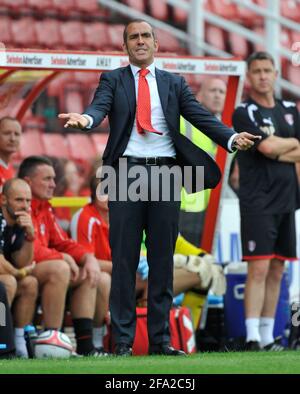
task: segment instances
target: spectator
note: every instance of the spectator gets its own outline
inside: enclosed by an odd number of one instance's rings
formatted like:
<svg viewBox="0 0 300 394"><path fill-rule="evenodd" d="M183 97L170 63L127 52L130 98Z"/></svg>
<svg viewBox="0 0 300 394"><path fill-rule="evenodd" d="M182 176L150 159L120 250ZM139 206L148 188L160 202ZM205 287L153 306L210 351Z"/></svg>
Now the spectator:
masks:
<svg viewBox="0 0 300 394"><path fill-rule="evenodd" d="M15 337L16 355L22 357L28 357L24 335L24 327L32 322L38 290L38 285L37 281L31 274L34 268L34 264L32 264L33 254L34 229L30 215L31 191L27 183L20 179L12 179L5 182L3 187L2 202L2 208L0 208L0 280L6 287L9 306L13 304L13 316L15 331Z"/></svg>
<svg viewBox="0 0 300 394"><path fill-rule="evenodd" d="M17 119L12 117L6 116L0 119L0 193L1 193L4 182L14 176L14 170L11 164L10 165L11 156L19 150L22 131L21 126Z"/></svg>
<svg viewBox="0 0 300 394"><path fill-rule="evenodd" d="M276 351L284 349L274 341L273 333L275 312L278 301L281 280L284 269L284 261L296 259L295 211L299 206L299 191L295 167L295 163L300 161L300 125L299 116L296 105L290 101L279 100L274 97L274 88L277 75L274 60L271 55L265 52L256 52L250 56L247 62L248 66L247 76L250 84L250 97L235 110L233 117L233 125L237 132L244 130L262 137L261 141L248 151L237 155L240 174L239 194L241 218L241 233L243 253L243 259L248 261L248 272L245 290L246 342L246 350L258 350L262 348L266 350Z"/></svg>
<svg viewBox="0 0 300 394"><path fill-rule="evenodd" d="M105 354L96 350L93 345L92 340L93 319L95 311L96 293L100 275L99 265L95 257L82 246L69 238L56 222L48 200L53 197L55 173L52 164L47 158L38 156L30 156L21 163L19 171L19 176L28 182L32 190L33 197L32 206L32 215L36 233L36 239L34 245L34 257L37 263L34 272L42 289L42 303L45 319L46 329L58 329L62 326L66 292L71 278L71 311L77 344L77 353L85 356L90 355L97 357Z"/></svg>

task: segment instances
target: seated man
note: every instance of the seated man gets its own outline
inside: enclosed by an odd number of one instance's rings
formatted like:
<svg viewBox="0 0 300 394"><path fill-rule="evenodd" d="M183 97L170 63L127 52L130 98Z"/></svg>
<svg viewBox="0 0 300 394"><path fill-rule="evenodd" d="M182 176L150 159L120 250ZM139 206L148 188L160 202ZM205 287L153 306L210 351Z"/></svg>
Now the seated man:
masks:
<svg viewBox="0 0 300 394"><path fill-rule="evenodd" d="M32 322L38 291L38 284L36 279L31 274L34 267L32 263L33 257L33 251L34 229L30 215L31 191L27 183L19 179L12 179L5 182L3 188L3 193L1 197L2 207L0 210L0 280L5 286L9 305L13 305L13 318L15 330L15 337L16 355L22 357L28 357L24 335L24 327Z"/></svg>
<svg viewBox="0 0 300 394"><path fill-rule="evenodd" d="M19 170L19 177L25 180L30 185L33 197L32 206L32 216L37 238L34 243L34 258L37 264L33 272L38 281L42 291L42 304L45 329L61 329L64 313L66 292L71 280L72 293L71 298L71 311L77 344L77 354L84 355L101 356L106 354L96 350L92 342L93 317L95 312L96 292L100 277L100 270L97 260L87 249L69 238L56 222L48 200L53 197L55 172L51 163L47 158L38 156L30 156L21 163Z"/></svg>

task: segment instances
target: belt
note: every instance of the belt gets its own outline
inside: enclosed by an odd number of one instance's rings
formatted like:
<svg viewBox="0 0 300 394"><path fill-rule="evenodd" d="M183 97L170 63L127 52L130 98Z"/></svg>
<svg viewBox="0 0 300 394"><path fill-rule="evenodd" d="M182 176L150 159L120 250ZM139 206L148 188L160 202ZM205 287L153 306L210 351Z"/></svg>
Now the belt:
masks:
<svg viewBox="0 0 300 394"><path fill-rule="evenodd" d="M149 166L158 165L173 165L176 163L176 159L172 157L150 157L144 158L129 156L125 156L123 157L127 159L127 164L132 164L151 165Z"/></svg>

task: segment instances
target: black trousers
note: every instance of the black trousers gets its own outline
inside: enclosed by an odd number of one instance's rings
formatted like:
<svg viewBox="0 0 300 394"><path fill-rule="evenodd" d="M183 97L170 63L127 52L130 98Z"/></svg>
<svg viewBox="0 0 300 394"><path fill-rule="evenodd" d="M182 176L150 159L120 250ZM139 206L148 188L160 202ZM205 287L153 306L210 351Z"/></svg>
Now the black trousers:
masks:
<svg viewBox="0 0 300 394"><path fill-rule="evenodd" d="M171 179L171 191L169 201L164 201L160 192L158 201L152 201L150 196L153 186L149 180L152 166L144 165L145 172L143 179L146 183L145 188L149 193L149 201L132 201L131 197L124 201L113 201L109 200L110 239L113 265L110 304L112 327L115 343L123 343L132 344L135 336L136 318L135 284L136 272L139 261L142 238L144 230L146 235L147 258L149 266L148 289L148 333L150 345L168 344L170 340L169 323L169 314L173 298L173 257L178 230L180 202L174 198L174 192L176 180ZM129 191L135 180L131 179L127 182ZM158 183L160 189L165 182L162 176ZM121 189L118 183L121 177L117 174L117 190ZM129 164L128 171L132 168Z"/></svg>

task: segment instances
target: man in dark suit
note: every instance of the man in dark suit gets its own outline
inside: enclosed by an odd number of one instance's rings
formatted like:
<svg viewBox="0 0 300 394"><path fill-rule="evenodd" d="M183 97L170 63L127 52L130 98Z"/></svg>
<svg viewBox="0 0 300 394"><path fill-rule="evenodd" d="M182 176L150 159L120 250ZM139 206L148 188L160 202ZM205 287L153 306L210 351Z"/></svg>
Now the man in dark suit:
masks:
<svg viewBox="0 0 300 394"><path fill-rule="evenodd" d="M201 106L192 94L183 77L157 69L154 65L154 55L158 48L158 43L151 25L142 20L134 20L125 27L123 48L129 57L130 66L103 73L91 104L82 115L74 113L60 114L59 118L67 120L65 126L85 129L97 126L108 113L110 124L110 135L103 157L103 164L113 166L118 177L118 160L122 157L126 158L129 171L135 165L143 166L146 174L143 180L146 184L152 166L173 168L176 164L182 168L186 166L198 167L204 166L204 188L214 188L220 180L220 172L215 162L204 152L195 146L179 132L180 114L217 143L232 152L232 147L243 150L248 148L254 144L255 137L247 133L234 134L232 130L221 123ZM182 355L186 353L170 347L169 314L172 303L173 255L178 232L178 223L180 203L172 194L169 201L164 201L160 193L159 201L134 201L128 197L125 201L109 201L110 238L113 265L110 307L113 332L116 345L116 354L126 356L132 354L131 347L134 339L136 319L135 312L135 273L139 260L143 230L146 234L147 257L150 270L148 286L148 320L149 354ZM189 191L195 191L195 181L190 186ZM147 185L147 190L152 193L151 186ZM161 180L159 186L161 188L165 180Z"/></svg>

